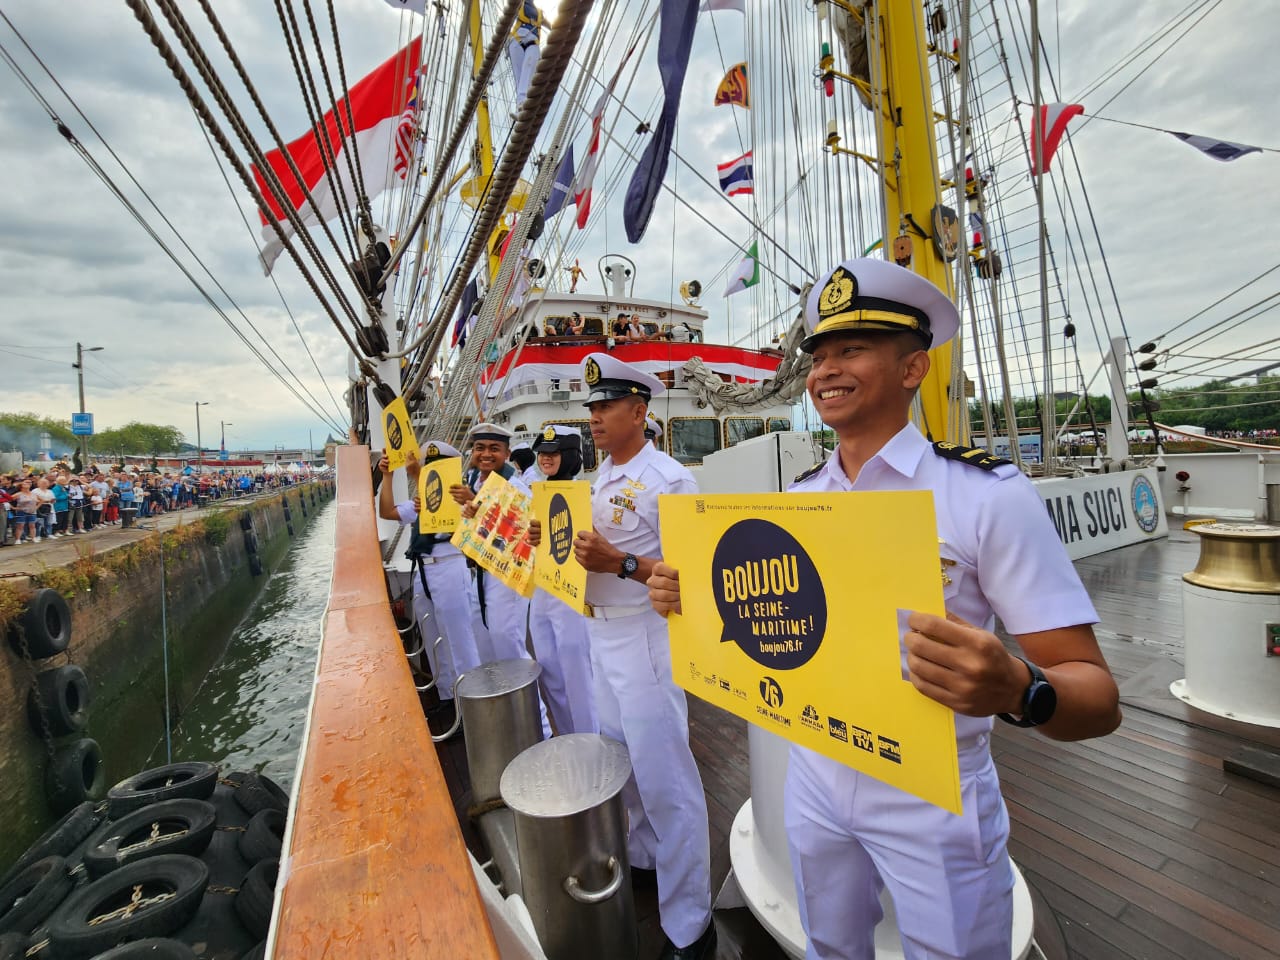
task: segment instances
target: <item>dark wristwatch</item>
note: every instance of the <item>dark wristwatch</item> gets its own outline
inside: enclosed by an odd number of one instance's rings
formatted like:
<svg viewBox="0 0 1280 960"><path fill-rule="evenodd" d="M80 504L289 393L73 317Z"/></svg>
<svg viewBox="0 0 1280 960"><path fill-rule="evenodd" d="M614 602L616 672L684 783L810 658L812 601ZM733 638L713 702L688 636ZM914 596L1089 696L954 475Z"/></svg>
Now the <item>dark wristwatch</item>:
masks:
<svg viewBox="0 0 1280 960"><path fill-rule="evenodd" d="M619 575L617 576L621 579L629 579L635 574L638 569L638 560L635 555L628 553L622 558Z"/></svg>
<svg viewBox="0 0 1280 960"><path fill-rule="evenodd" d="M1029 727L1041 725L1049 721L1053 715L1057 705L1056 692L1040 668L1026 659L1018 657L1027 667L1031 675L1031 681L1023 696L1021 718L1005 713L996 714L999 718L1008 723L1021 727Z"/></svg>

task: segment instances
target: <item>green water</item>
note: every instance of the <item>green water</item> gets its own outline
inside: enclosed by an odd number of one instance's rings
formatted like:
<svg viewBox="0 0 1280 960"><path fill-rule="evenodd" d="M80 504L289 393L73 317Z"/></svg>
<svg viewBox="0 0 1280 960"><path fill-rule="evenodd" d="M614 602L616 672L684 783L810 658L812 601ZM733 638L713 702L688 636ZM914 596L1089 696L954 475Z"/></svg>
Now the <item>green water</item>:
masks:
<svg viewBox="0 0 1280 960"><path fill-rule="evenodd" d="M304 731L324 613L328 600L333 554L335 501L325 501L313 521L291 546L286 560L271 576L260 597L234 631L223 658L214 666L171 732L172 761L205 760L216 762L225 770L260 770L287 788L291 785ZM168 762L166 741L162 737L145 764L149 767Z"/></svg>

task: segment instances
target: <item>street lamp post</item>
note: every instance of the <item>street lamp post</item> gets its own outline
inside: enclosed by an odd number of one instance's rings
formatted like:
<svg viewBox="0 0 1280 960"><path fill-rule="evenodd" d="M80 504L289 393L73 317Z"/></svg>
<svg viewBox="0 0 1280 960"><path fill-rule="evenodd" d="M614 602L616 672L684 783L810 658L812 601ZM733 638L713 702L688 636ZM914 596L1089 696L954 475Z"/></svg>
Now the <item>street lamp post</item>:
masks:
<svg viewBox="0 0 1280 960"><path fill-rule="evenodd" d="M201 406L208 405L208 402L195 402L195 410L197 429L197 463L198 473L203 474L203 457L199 409Z"/></svg>
<svg viewBox="0 0 1280 960"><path fill-rule="evenodd" d="M224 421L220 421L221 425L221 452L226 452L226 439L225 428L228 424L234 426L234 423Z"/></svg>
<svg viewBox="0 0 1280 960"><path fill-rule="evenodd" d="M101 351L103 347L97 347L83 348L81 343L77 341L76 346L77 359L74 366L78 374L79 400L79 413L85 414L85 402L83 368L83 353ZM83 435L80 437L81 459L81 470L88 469L87 437Z"/></svg>

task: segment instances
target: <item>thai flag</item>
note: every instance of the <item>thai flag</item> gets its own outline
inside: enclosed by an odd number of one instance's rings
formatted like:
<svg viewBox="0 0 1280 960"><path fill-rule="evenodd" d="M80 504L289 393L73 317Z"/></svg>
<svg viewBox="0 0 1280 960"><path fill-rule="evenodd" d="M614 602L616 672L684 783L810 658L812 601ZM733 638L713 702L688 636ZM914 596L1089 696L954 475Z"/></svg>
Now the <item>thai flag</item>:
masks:
<svg viewBox="0 0 1280 960"><path fill-rule="evenodd" d="M748 194L753 193L753 165L752 150L742 156L717 166L718 175L721 189L730 197L740 194Z"/></svg>

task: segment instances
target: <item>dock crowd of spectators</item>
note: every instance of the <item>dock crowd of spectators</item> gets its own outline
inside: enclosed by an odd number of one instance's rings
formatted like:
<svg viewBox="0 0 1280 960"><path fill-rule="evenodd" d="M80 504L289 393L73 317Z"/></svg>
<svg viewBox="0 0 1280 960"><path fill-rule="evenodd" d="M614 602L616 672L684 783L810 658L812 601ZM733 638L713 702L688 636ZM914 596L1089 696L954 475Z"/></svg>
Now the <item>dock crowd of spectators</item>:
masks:
<svg viewBox="0 0 1280 960"><path fill-rule="evenodd" d="M21 471L0 476L0 546L48 540L88 533L98 527L120 525L123 511L136 511L136 517L144 518L176 510L184 510L211 499L246 494L291 483L288 473L222 471L200 475L184 472L137 472L127 469L94 467L76 474L66 463L55 463L42 470L42 465L29 466Z"/></svg>

